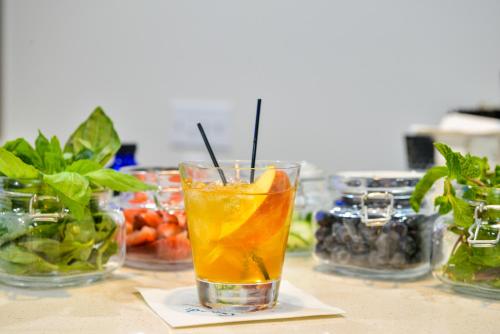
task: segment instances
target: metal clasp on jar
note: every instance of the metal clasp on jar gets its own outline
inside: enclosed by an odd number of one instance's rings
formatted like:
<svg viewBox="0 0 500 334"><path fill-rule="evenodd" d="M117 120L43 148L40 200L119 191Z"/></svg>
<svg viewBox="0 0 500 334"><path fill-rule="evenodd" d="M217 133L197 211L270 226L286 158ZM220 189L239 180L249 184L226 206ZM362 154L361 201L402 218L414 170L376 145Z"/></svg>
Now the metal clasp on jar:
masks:
<svg viewBox="0 0 500 334"><path fill-rule="evenodd" d="M29 213L32 217L33 221L48 222L57 222L64 214L64 208L61 203L58 197L45 195L42 196L35 194L29 199ZM40 208L40 203L43 203L45 201L52 201L56 203L61 209L59 212L41 213Z"/></svg>
<svg viewBox="0 0 500 334"><path fill-rule="evenodd" d="M467 242L473 247L480 247L484 248L489 247L494 247L499 244L500 240L500 223L492 225L487 222L482 220L480 216L481 213L488 210L500 210L500 205L484 205L484 203L480 203L475 209L474 214L474 223L470 226L468 230L469 236ZM480 230L487 224L490 228L497 229L496 235L496 239L478 239Z"/></svg>
<svg viewBox="0 0 500 334"><path fill-rule="evenodd" d="M373 192L364 194L361 198L361 221L367 226L383 226L389 222L394 212L394 197L391 193L385 192ZM377 216L380 212L380 216L375 218L369 218L369 210L366 202L370 200L382 200L389 201L389 204L384 208L377 208Z"/></svg>

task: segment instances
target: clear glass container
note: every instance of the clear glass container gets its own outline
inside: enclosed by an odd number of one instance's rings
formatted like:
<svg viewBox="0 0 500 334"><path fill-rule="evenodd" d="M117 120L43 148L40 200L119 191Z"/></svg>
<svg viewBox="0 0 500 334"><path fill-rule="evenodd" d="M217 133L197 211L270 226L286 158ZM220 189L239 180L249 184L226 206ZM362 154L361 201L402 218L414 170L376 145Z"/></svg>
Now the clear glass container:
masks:
<svg viewBox="0 0 500 334"><path fill-rule="evenodd" d="M83 219L76 219L69 210L62 205L58 197L54 195L46 195L52 193L41 180L29 179L15 179L0 177L0 281L7 284L23 287L45 288L84 284L102 278L121 266L125 258L125 227L123 217L118 207L113 206L111 200L111 192L105 191L93 193Z"/></svg>
<svg viewBox="0 0 500 334"><path fill-rule="evenodd" d="M162 270L171 270L182 269L192 266L191 247L187 229L187 224L179 172L177 168L163 167L135 167L131 168L124 168L123 171L132 175L146 183L159 186L157 191L121 193L120 202L124 213L127 233L126 241L127 247L126 265L132 267L143 269Z"/></svg>
<svg viewBox="0 0 500 334"><path fill-rule="evenodd" d="M454 185L457 196L464 198L471 207L474 213L474 218L471 225L467 227L461 227L455 224L451 214L440 218L436 224L433 241L433 274L449 287L457 291L490 298L500 299L500 188L494 188L484 197L484 201L472 201L467 199L469 194L474 193L474 198L481 188L458 185Z"/></svg>
<svg viewBox="0 0 500 334"><path fill-rule="evenodd" d="M327 179L324 171L307 162L301 162L301 174L296 194L295 203L287 245L287 255L307 256L311 254L314 248L314 217L316 212L326 206L330 198L327 187Z"/></svg>
<svg viewBox="0 0 500 334"><path fill-rule="evenodd" d="M428 274L431 268L431 244L433 225L436 215L431 212L432 207L426 200L418 214L411 209L409 199L416 184L423 175L415 172L345 172L333 176L330 183L335 199L333 209L318 211L316 218L318 226L316 233L315 255L322 265L321 268L349 275L383 279L411 279Z"/></svg>

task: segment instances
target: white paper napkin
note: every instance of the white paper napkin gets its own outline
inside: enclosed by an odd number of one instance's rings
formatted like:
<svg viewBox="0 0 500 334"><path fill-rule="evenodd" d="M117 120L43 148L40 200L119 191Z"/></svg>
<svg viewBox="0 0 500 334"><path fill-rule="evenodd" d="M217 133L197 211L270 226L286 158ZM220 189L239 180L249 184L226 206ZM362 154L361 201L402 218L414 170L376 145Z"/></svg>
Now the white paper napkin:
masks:
<svg viewBox="0 0 500 334"><path fill-rule="evenodd" d="M314 297L300 290L287 281L282 281L281 283L277 306L271 309L253 312L243 313L239 313L223 312L206 308L200 305L198 300L196 286L167 290L151 288L137 288L150 308L172 327L187 327L223 323L292 318L319 316L331 316L345 314L343 310L325 304Z"/></svg>

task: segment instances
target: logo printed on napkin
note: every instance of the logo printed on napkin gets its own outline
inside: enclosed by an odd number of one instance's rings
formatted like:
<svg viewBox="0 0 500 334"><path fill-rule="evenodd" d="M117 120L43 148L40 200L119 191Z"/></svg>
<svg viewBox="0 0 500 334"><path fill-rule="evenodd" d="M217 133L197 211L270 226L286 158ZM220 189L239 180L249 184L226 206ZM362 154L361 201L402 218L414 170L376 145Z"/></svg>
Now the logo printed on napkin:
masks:
<svg viewBox="0 0 500 334"><path fill-rule="evenodd" d="M319 316L334 316L344 314L343 310L325 304L314 297L302 291L286 281L281 282L278 304L274 308L260 311L243 313L216 310L203 307L199 304L196 287L190 287L168 290L149 288L137 288L150 308L166 322L173 327L185 327L234 322L296 318Z"/></svg>

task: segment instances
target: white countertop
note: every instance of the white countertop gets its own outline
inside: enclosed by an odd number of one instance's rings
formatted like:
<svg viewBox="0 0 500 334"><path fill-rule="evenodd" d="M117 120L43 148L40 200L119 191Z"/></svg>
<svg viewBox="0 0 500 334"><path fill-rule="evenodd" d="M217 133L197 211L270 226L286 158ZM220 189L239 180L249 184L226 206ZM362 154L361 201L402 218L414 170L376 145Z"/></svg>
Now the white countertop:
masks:
<svg viewBox="0 0 500 334"><path fill-rule="evenodd" d="M348 313L343 317L328 317L226 325L179 329L172 329L151 311L136 291L135 287L169 288L194 285L194 275L192 270L176 272L149 272L124 268L118 271L108 280L81 287L51 290L30 290L0 286L0 333L129 333L133 334L166 333L280 333L322 334L415 333L465 333L500 334L499 316L500 312L500 302L450 293L432 276L419 281L399 283L364 280L331 275L313 270L314 264L312 259L290 258L286 261L284 277L298 287L312 294L324 302L343 309Z"/></svg>

